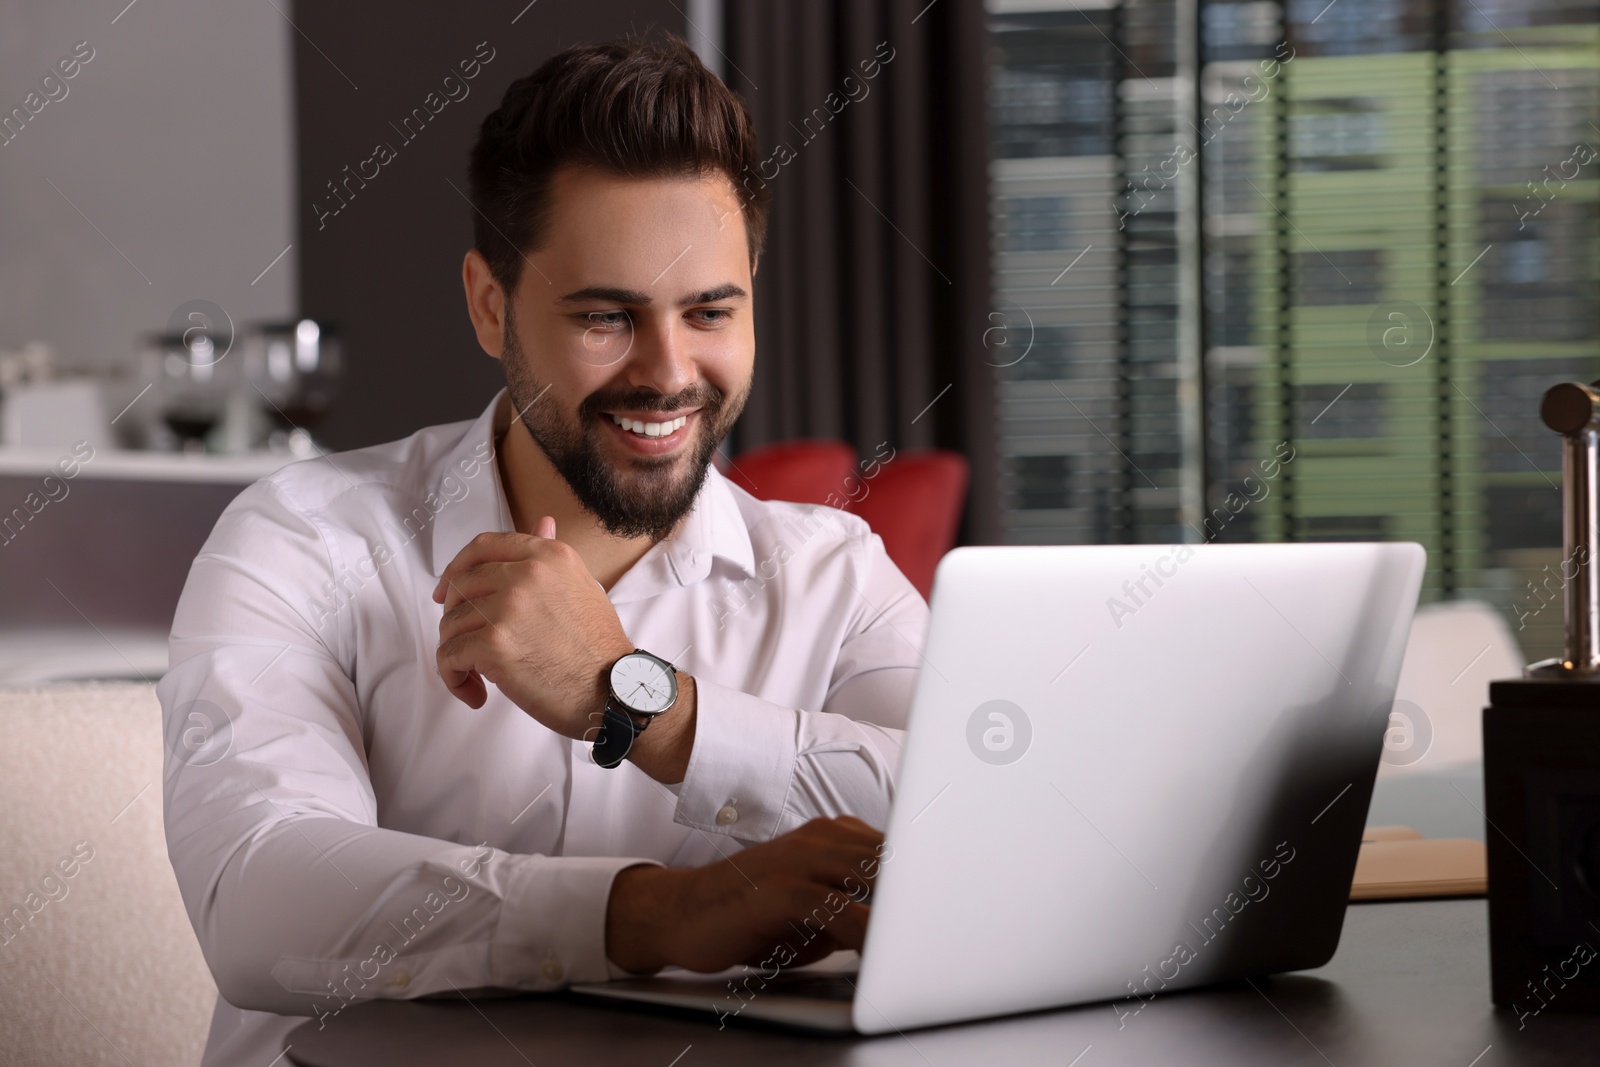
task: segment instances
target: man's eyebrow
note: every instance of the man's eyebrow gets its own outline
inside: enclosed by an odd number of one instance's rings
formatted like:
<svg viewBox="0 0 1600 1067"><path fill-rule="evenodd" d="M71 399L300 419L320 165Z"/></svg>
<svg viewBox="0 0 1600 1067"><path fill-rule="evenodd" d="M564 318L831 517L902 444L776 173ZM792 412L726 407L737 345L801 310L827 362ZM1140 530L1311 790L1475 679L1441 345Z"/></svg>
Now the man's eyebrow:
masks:
<svg viewBox="0 0 1600 1067"><path fill-rule="evenodd" d="M590 286L557 298L559 303L603 302L626 304L647 305L653 301L649 295L640 291L608 286Z"/></svg>
<svg viewBox="0 0 1600 1067"><path fill-rule="evenodd" d="M748 295L743 288L733 283L726 283L696 294L692 294L681 302L682 306L744 298Z"/></svg>
<svg viewBox="0 0 1600 1067"><path fill-rule="evenodd" d="M608 286L590 286L559 297L557 303L570 304L592 302L600 302L642 306L650 305L653 301L650 295L640 291ZM741 287L730 282L687 296L680 301L680 306L684 306L743 298L749 294Z"/></svg>

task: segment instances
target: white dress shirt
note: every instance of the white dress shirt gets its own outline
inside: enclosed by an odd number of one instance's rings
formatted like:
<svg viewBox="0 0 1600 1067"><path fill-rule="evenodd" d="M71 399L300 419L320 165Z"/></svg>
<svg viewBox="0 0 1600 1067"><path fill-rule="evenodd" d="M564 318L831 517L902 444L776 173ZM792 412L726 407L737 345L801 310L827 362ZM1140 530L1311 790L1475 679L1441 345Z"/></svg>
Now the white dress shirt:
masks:
<svg viewBox="0 0 1600 1067"><path fill-rule="evenodd" d="M439 574L476 533L514 529L493 454L511 413L503 390L477 420L427 428L401 441L293 464L249 487L227 508L193 565L173 622L170 669L158 685L166 720L165 823L169 852L191 921L220 990L204 1063L269 1063L305 1015L336 1026L338 1011L359 999L413 997L487 989L546 990L620 975L604 954L604 914L614 873L637 862L701 866L821 816L849 813L884 827L927 617L927 606L862 520L832 508L757 500L712 470L679 532L654 546L608 591L629 640L696 677L698 721L685 781L668 788L627 763L609 771L592 763L586 744L553 734L487 683L488 703L475 711L447 692L434 666L441 609L430 597Z"/></svg>

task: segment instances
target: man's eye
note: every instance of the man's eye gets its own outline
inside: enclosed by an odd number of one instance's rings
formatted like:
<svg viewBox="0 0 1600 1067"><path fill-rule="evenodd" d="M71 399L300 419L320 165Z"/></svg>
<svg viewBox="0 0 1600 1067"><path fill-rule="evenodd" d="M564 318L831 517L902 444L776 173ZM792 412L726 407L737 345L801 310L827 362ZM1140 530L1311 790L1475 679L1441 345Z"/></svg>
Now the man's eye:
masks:
<svg viewBox="0 0 1600 1067"><path fill-rule="evenodd" d="M731 311L727 309L699 309L695 314L699 316L702 322L709 324L718 324L728 321L731 317Z"/></svg>
<svg viewBox="0 0 1600 1067"><path fill-rule="evenodd" d="M626 312L618 311L611 312L590 312L585 317L590 328L599 328L608 329L626 326L629 320Z"/></svg>

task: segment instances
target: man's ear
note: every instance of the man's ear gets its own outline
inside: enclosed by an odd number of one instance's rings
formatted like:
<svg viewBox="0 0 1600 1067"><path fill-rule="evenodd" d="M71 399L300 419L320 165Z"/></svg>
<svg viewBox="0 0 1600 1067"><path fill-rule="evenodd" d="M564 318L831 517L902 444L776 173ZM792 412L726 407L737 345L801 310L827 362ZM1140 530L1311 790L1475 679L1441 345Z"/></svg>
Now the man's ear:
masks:
<svg viewBox="0 0 1600 1067"><path fill-rule="evenodd" d="M462 277L468 313L480 346L490 357L498 359L502 356L507 296L479 251L473 248L466 253L462 267Z"/></svg>

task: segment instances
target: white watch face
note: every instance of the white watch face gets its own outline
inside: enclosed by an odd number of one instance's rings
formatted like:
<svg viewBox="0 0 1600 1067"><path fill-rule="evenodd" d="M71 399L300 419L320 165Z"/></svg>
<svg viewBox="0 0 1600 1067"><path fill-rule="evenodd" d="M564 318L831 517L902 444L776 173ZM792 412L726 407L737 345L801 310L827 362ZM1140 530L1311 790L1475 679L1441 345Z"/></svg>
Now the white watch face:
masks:
<svg viewBox="0 0 1600 1067"><path fill-rule="evenodd" d="M633 711L654 714L665 710L674 702L676 694L676 680L672 671L659 661L649 656L633 653L620 658L612 667L610 677L611 688L616 697Z"/></svg>

